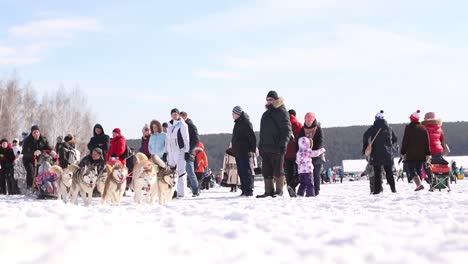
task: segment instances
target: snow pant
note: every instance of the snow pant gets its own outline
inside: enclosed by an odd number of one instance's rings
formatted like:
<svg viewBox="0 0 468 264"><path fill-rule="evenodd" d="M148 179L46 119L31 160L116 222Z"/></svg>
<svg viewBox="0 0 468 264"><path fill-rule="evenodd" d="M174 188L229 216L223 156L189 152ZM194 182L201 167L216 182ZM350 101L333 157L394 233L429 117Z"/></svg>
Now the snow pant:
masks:
<svg viewBox="0 0 468 264"><path fill-rule="evenodd" d="M321 163L314 164L314 168L313 172L314 178L314 188L315 196L319 195L320 191L321 176L321 172L323 164Z"/></svg>
<svg viewBox="0 0 468 264"><path fill-rule="evenodd" d="M253 194L253 174L252 169L248 155L243 156L241 155L237 155L236 159L237 171L239 175L241 183L241 188L242 194L248 196L252 196Z"/></svg>
<svg viewBox="0 0 468 264"><path fill-rule="evenodd" d="M378 165L379 166L374 166L374 194L377 194L382 192L383 191L382 182L382 166ZM393 172L392 165L383 165L386 176L387 182L390 186L392 192L396 192L395 184L395 180L393 176Z"/></svg>
<svg viewBox="0 0 468 264"><path fill-rule="evenodd" d="M5 169L0 172L0 194L7 194L11 195L18 194L18 191L17 182L14 178L14 171L13 169L9 169L5 170Z"/></svg>
<svg viewBox="0 0 468 264"><path fill-rule="evenodd" d="M36 172L35 164L33 160L31 160L23 159L23 163L26 171L26 178L27 188L32 188L33 184L33 180Z"/></svg>
<svg viewBox="0 0 468 264"><path fill-rule="evenodd" d="M297 168L296 159L285 159L285 169L286 179L287 185L291 187L295 191L299 183L299 178L297 172Z"/></svg>
<svg viewBox="0 0 468 264"><path fill-rule="evenodd" d="M195 173L194 166L194 161L190 160L186 161L186 171L188 179L189 180L192 193L193 194L198 194L199 192L199 184Z"/></svg>
<svg viewBox="0 0 468 264"><path fill-rule="evenodd" d="M169 152L168 161L169 166L174 167L176 167L177 175L178 173L177 186L176 190L177 192L177 196L180 197L184 197L185 195L185 188L187 179L186 166L185 154L183 151L179 150L178 151L174 151L170 153Z"/></svg>
<svg viewBox="0 0 468 264"><path fill-rule="evenodd" d="M300 174L299 175L299 180L300 184L299 187L297 194L299 196L304 196L304 191L307 197L311 197L315 196L314 179L313 174L311 173L302 173Z"/></svg>

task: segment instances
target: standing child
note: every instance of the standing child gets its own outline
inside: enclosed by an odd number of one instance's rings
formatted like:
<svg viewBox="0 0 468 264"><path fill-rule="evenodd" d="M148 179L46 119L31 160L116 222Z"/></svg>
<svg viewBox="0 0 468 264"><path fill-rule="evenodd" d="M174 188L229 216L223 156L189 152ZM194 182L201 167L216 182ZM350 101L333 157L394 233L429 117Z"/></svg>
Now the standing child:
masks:
<svg viewBox="0 0 468 264"><path fill-rule="evenodd" d="M314 166L311 159L317 157L326 152L324 148L312 151L313 141L306 137L300 137L299 140L299 150L297 154L296 161L298 165L298 169L300 185L298 191L297 196L304 196L304 191L307 197L311 197L315 196L313 173Z"/></svg>

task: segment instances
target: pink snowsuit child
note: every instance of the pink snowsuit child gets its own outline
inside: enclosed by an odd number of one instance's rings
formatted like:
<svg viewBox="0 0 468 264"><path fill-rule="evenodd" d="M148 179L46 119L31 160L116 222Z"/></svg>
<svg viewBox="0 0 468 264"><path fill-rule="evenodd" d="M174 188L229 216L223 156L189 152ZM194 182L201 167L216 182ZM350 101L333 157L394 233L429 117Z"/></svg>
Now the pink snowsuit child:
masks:
<svg viewBox="0 0 468 264"><path fill-rule="evenodd" d="M298 165L298 169L299 179L300 185L297 194L299 196L304 196L305 191L307 197L311 197L315 196L314 184L313 173L314 167L311 159L317 157L326 152L324 148L317 150L312 150L313 141L306 137L301 137L298 144L299 146L299 150L297 154L296 161Z"/></svg>

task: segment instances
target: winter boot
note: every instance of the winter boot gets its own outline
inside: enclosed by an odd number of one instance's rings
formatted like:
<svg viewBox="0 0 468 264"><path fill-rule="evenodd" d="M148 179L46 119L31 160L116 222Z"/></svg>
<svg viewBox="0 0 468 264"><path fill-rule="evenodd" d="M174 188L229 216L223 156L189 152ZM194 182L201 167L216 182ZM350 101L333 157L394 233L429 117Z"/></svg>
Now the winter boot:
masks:
<svg viewBox="0 0 468 264"><path fill-rule="evenodd" d="M275 198L276 196L274 193L274 187L273 178L264 178L265 192L263 195L257 195L256 198L262 198L271 197Z"/></svg>
<svg viewBox="0 0 468 264"><path fill-rule="evenodd" d="M297 197L297 195L295 191L291 186L287 186L288 194L289 192L290 197L295 198Z"/></svg>
<svg viewBox="0 0 468 264"><path fill-rule="evenodd" d="M413 179L417 187L416 187L415 191L419 191L424 189L424 186L423 186L419 177L419 175L418 177L417 175L413 177Z"/></svg>
<svg viewBox="0 0 468 264"><path fill-rule="evenodd" d="M274 193L278 196L283 196L283 191L285 180L285 176L283 176L275 178L276 192Z"/></svg>

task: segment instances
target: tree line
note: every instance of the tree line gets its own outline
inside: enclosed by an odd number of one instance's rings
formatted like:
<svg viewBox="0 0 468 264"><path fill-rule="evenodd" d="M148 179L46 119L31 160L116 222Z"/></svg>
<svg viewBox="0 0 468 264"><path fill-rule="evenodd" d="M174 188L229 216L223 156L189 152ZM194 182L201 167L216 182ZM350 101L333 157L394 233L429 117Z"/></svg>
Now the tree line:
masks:
<svg viewBox="0 0 468 264"><path fill-rule="evenodd" d="M0 137L8 139L10 142L15 138L21 139L22 132L29 133L32 125L38 125L42 135L45 135L52 147L58 136L64 136L70 133L74 136L77 143L77 147L83 154L86 150L86 145L92 135L92 131L94 119L91 110L87 105L87 99L83 92L78 88L68 89L61 87L51 91L37 91L30 82L22 84L19 78L15 75L6 79L0 81Z"/></svg>

